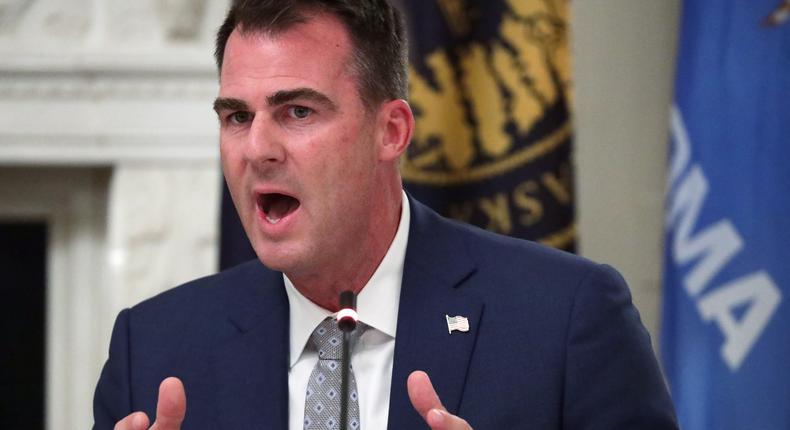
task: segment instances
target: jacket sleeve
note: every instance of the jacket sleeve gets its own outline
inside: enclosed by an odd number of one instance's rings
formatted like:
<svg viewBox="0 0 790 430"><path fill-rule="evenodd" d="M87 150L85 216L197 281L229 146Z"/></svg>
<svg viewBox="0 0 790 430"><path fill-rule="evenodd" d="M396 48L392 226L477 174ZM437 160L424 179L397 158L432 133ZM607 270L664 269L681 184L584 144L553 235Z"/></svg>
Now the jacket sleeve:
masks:
<svg viewBox="0 0 790 430"><path fill-rule="evenodd" d="M131 399L129 355L129 309L124 309L117 317L113 330L110 344L109 355L101 373L95 392L93 405L94 411L94 430L110 430L114 428L116 422L131 413Z"/></svg>
<svg viewBox="0 0 790 430"><path fill-rule="evenodd" d="M673 406L651 345L649 335L641 322L638 312L632 303L630 293L622 277L613 269L607 266L596 266L577 287L566 341L565 398L563 404L563 427L567 429L603 430L624 429L678 429Z"/></svg>

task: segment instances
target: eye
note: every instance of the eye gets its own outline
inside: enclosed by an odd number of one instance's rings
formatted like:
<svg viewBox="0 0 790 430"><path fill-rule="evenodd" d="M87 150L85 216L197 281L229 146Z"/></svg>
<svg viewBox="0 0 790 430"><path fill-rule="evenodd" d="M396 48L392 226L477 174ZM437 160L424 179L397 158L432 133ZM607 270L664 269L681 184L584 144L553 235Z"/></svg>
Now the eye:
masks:
<svg viewBox="0 0 790 430"><path fill-rule="evenodd" d="M304 119L308 117L313 111L312 109L307 107L301 106L293 106L288 108L288 113L292 118L299 119Z"/></svg>
<svg viewBox="0 0 790 430"><path fill-rule="evenodd" d="M231 113L228 117L229 122L233 124L242 124L248 122L252 119L252 115L250 112L242 111Z"/></svg>

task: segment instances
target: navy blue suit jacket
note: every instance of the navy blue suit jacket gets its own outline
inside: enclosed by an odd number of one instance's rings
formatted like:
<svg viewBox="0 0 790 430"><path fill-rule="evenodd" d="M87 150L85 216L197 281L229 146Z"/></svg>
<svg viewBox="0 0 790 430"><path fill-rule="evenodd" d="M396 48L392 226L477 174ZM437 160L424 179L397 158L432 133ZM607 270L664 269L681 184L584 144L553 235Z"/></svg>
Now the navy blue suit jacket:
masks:
<svg viewBox="0 0 790 430"><path fill-rule="evenodd" d="M495 235L442 218L412 199L412 217L401 291L389 413L389 430L428 428L410 404L406 390L406 378L414 369L426 370L448 411L464 417L475 429L677 429L672 406L648 339L624 281L613 269L525 241ZM288 401L289 308L281 273L269 270L256 260L227 271L180 286L119 313L113 332L109 356L98 383L94 403L95 429L112 429L115 422L133 411L141 410L154 418L159 383L168 376L178 376L184 383L187 395L187 412L183 429L287 429ZM471 329L467 333L449 333L444 315L468 317Z"/></svg>

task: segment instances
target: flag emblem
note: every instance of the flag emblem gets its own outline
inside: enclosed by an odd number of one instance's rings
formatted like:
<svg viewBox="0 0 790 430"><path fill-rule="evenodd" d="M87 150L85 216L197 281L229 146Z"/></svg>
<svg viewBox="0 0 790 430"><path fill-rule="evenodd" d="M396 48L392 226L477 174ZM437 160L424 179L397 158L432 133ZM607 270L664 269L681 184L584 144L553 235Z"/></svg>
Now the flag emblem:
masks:
<svg viewBox="0 0 790 430"><path fill-rule="evenodd" d="M445 315L447 323L448 329L448 333L452 334L453 331L468 332L469 330L469 322L467 318L462 316L458 316L450 317L449 315Z"/></svg>
<svg viewBox="0 0 790 430"><path fill-rule="evenodd" d="M570 44L568 34L569 0L402 0L409 12L410 36L415 43L411 47L409 104L413 107L416 123L412 143L405 152L400 168L407 192L445 216L503 234L533 240L570 251L575 250L574 181L571 160L572 149Z"/></svg>

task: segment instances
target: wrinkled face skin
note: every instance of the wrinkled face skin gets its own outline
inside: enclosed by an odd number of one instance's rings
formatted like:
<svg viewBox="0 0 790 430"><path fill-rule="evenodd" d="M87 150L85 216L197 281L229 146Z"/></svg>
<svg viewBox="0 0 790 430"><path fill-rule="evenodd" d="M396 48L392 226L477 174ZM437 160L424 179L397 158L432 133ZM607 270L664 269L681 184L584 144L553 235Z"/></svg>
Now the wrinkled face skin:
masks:
<svg viewBox="0 0 790 430"><path fill-rule="evenodd" d="M320 15L275 36L233 32L227 43L220 80L220 93L215 105L220 121L222 166L232 197L247 234L260 260L269 267L295 277L308 278L316 273L331 271L346 254L364 250L366 241L377 234L376 220L387 218L386 205L377 191L387 180L392 171L383 168L376 142L377 131L376 112L367 113L360 98L356 79L349 65L351 43L344 27L335 17Z"/></svg>

